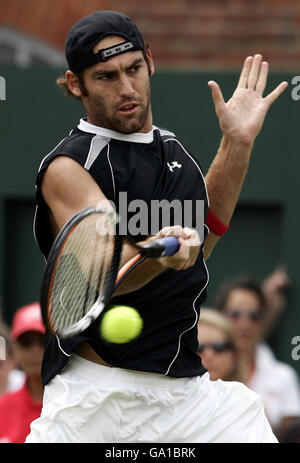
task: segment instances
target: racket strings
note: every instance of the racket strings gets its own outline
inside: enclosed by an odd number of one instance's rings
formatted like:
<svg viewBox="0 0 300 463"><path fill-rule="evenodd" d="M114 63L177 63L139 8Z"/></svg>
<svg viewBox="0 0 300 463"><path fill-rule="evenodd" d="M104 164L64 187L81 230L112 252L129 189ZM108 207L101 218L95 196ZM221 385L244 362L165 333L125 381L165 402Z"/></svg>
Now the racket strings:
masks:
<svg viewBox="0 0 300 463"><path fill-rule="evenodd" d="M115 237L112 228L113 224L105 214L94 213L77 224L68 235L57 259L52 285L50 302L51 310L50 318L55 331L59 331L68 326L74 325L86 315L100 295L105 292L105 287L115 261Z"/></svg>

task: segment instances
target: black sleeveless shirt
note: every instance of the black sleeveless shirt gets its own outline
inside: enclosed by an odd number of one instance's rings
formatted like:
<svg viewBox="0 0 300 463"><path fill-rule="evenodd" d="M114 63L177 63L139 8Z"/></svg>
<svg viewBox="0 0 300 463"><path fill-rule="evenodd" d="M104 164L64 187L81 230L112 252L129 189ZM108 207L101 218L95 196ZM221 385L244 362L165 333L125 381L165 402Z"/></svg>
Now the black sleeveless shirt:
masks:
<svg viewBox="0 0 300 463"><path fill-rule="evenodd" d="M149 133L137 133L126 135L110 130L95 126L82 119L79 125L43 159L38 172L36 186L36 210L34 222L34 233L37 242L46 259L53 241L48 214L48 209L41 192L41 185L44 173L53 159L61 155L71 157L90 173L108 199L113 201L122 218L127 220L128 228L134 217L134 210L141 204L148 205L151 230L144 230L141 225L141 233L135 237L139 240L154 231L153 226L164 226L164 213L159 220L159 224L154 223L153 204L179 201L183 208L189 209L186 214L182 213L182 225L197 228L203 218L197 216L202 209L205 221L209 206L205 183L201 168L196 159L182 145L173 133L156 127ZM42 379L44 386L65 366L71 353L80 342L87 341L104 360L115 367L140 371L158 373L175 377L188 377L200 375L205 371L197 354L197 324L201 303L206 299L206 288L209 280L208 271L203 257L202 246L195 265L187 270L179 271L168 269L138 290L112 299L110 303L134 306L140 313L143 319L143 330L139 337L127 344L114 344L105 342L99 335L99 325L101 317L84 332L67 340L63 340L47 332L45 350L42 367ZM169 225L176 225L179 217L171 213ZM203 226L203 239L207 234L208 228ZM125 203L131 206L126 210Z"/></svg>

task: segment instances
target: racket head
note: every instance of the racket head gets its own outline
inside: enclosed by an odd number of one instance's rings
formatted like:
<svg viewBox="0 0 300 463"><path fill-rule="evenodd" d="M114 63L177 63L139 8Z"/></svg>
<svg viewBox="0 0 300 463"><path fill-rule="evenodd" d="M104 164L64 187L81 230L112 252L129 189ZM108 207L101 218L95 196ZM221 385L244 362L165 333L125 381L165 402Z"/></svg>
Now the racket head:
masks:
<svg viewBox="0 0 300 463"><path fill-rule="evenodd" d="M82 332L96 320L107 304L113 291L120 261L122 245L122 239L117 233L116 229L118 221L117 214L112 211L91 207L78 212L66 223L57 236L53 244L48 257L42 283L40 300L44 322L50 332L62 338L67 338Z"/></svg>

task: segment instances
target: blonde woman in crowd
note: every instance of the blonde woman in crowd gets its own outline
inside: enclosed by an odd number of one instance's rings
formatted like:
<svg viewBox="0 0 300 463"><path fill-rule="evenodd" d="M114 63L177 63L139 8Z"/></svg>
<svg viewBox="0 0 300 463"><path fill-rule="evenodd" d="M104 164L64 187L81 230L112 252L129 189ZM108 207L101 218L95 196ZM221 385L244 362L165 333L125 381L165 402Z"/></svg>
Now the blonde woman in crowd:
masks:
<svg viewBox="0 0 300 463"><path fill-rule="evenodd" d="M240 380L238 369L238 363L237 354L232 331L231 326L227 319L222 315L216 311L210 308L201 309L200 316L198 323L198 354L201 358L204 366L208 371L212 381L219 379L230 381L235 380Z"/></svg>

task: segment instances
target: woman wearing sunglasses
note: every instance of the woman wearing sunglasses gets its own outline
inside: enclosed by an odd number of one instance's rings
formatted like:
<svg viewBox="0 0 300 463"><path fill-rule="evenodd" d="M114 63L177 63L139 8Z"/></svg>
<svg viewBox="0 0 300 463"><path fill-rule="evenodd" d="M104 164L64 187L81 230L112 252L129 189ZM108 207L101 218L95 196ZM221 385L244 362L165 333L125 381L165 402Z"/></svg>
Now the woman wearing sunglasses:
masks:
<svg viewBox="0 0 300 463"><path fill-rule="evenodd" d="M215 310L206 308L207 309L201 309L200 316L198 323L198 354L201 358L204 366L208 371L212 382L219 379L226 380L239 380L238 363L236 348L234 343L234 339L230 324L227 319Z"/></svg>
<svg viewBox="0 0 300 463"><path fill-rule="evenodd" d="M284 430L300 413L300 392L297 374L291 366L277 360L269 347L264 341L266 316L268 315L265 296L259 284L249 278L240 277L235 280L224 284L217 296L216 307L227 319L231 324L239 361L239 373L242 382L262 397L266 413L273 430L279 439Z"/></svg>

